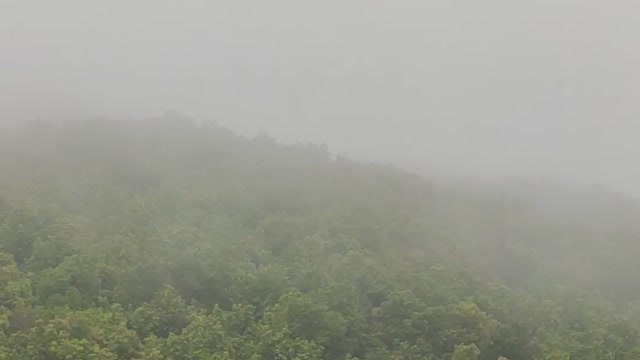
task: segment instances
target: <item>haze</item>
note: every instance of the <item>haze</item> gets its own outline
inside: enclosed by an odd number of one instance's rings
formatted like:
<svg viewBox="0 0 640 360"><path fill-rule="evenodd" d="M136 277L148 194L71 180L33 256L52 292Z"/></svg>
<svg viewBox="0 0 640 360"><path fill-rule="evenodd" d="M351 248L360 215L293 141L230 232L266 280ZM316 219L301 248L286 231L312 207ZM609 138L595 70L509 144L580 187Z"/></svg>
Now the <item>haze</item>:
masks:
<svg viewBox="0 0 640 360"><path fill-rule="evenodd" d="M640 158L638 110L640 5L637 1L382 1L226 1L113 1L97 3L82 1L0 1L0 113L3 123L24 119L96 115L143 117L171 110L202 120L213 120L241 133L254 134L264 129L280 140L324 142L332 149L366 159L443 172L484 176L547 175L574 181L603 184L618 190L640 194L640 170L635 161Z"/></svg>

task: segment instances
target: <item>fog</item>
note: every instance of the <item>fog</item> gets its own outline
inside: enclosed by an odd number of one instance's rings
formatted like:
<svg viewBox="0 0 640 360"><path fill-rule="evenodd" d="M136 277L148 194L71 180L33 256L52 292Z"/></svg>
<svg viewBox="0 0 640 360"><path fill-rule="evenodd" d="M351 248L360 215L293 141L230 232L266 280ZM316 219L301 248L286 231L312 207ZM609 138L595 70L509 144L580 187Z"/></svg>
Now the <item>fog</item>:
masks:
<svg viewBox="0 0 640 360"><path fill-rule="evenodd" d="M640 195L640 169L635 163L640 156L638 109L640 5L637 1L542 0L526 2L500 1L223 1L113 1L97 3L84 1L0 1L0 121L7 123L23 119L105 115L119 117L143 117L171 110L202 120L211 120L250 136L264 129L280 140L324 142L333 150L369 160L389 162L427 171L480 176L543 175L574 181L604 184L615 189Z"/></svg>

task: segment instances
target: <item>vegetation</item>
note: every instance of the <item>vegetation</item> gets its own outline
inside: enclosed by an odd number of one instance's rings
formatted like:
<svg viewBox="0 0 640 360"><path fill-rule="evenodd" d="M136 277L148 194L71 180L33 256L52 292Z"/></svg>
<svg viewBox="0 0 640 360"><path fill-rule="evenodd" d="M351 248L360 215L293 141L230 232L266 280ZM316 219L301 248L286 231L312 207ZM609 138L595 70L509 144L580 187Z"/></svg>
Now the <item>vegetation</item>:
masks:
<svg viewBox="0 0 640 360"><path fill-rule="evenodd" d="M98 119L55 125L37 121L16 134L5 134L0 141L0 359L220 359L289 359L556 360L634 360L640 358L640 284L635 279L640 248L640 206L631 199L596 189L570 190L548 183L469 187L441 186L397 169L332 156L322 145L284 146L264 134L247 140L213 124L201 124L172 115L133 123Z"/></svg>

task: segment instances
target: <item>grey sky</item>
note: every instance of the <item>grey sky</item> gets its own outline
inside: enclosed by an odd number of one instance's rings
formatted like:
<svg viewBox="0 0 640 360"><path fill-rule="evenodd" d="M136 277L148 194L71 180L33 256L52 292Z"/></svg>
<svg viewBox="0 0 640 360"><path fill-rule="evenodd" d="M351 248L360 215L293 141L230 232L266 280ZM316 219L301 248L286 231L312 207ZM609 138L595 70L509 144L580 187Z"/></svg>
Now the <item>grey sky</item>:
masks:
<svg viewBox="0 0 640 360"><path fill-rule="evenodd" d="M640 194L640 96L640 2L634 0L422 1L280 1L16 1L0 0L0 113L5 119L71 112L131 116L155 115L169 108L196 118L214 120L249 135L263 129L286 141L305 140L327 143L331 148L369 159L482 175L545 174L572 180L604 183L614 188Z"/></svg>

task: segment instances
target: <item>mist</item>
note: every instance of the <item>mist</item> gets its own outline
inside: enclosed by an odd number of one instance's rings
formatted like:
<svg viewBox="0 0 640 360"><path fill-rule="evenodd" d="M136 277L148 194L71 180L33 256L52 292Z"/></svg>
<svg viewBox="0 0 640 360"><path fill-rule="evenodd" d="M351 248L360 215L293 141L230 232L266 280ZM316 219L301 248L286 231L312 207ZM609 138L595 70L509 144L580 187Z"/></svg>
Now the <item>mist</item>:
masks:
<svg viewBox="0 0 640 360"><path fill-rule="evenodd" d="M426 172L485 177L548 176L578 182L602 184L617 190L640 195L640 170L634 163L640 156L638 106L640 4L630 0L608 1L547 0L527 2L491 1L334 1L308 2L275 0L267 2L205 1L112 1L96 4L84 1L29 2L0 0L0 116L4 124L24 119L104 115L125 118L152 116L169 109L200 120L214 121L248 136L265 130L281 141L325 143L334 151L367 160L392 163Z"/></svg>
<svg viewBox="0 0 640 360"><path fill-rule="evenodd" d="M0 1L0 359L130 359L475 360L640 360L640 215L639 74L640 3L633 1L542 0L530 1L237 1Z"/></svg>

